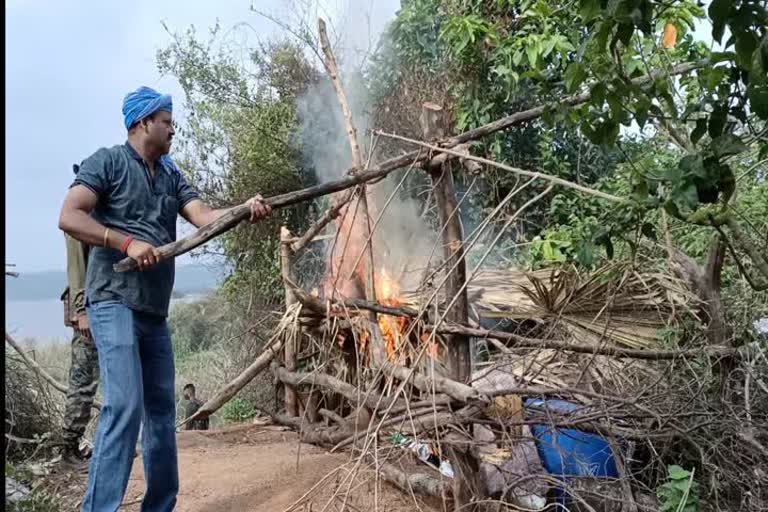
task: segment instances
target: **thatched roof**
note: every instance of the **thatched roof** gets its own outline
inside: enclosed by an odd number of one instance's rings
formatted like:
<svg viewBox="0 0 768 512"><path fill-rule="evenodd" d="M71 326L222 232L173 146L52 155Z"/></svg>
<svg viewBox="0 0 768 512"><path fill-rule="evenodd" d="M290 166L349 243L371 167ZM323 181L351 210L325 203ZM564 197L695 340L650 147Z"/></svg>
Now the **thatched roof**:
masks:
<svg viewBox="0 0 768 512"><path fill-rule="evenodd" d="M626 264L612 264L590 273L579 272L574 269L540 270L531 272L493 269L485 270L471 281L468 287L470 305L475 320L485 319L532 320L548 327L562 335L564 330L575 342L584 343L609 342L633 348L651 347L657 344L660 330L675 325L681 313L689 313L698 299L680 280L663 273L640 272ZM406 302L415 307L428 299L433 290L424 289L406 294ZM444 297L438 297L439 303L444 303Z"/></svg>

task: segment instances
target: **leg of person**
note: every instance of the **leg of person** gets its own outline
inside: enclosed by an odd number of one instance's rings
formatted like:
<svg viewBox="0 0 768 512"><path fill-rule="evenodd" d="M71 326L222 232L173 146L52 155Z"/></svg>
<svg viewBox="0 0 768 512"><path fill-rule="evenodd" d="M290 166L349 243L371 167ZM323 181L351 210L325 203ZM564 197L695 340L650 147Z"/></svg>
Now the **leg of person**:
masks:
<svg viewBox="0 0 768 512"><path fill-rule="evenodd" d="M91 328L97 347L103 394L103 403L96 434L94 451L90 465L87 489L82 508L82 512L110 512L117 511L123 500L131 470L141 415L143 399L142 371L133 310L118 301L104 301L88 306L87 311Z"/></svg>
<svg viewBox="0 0 768 512"><path fill-rule="evenodd" d="M71 362L69 374L68 390L64 416L63 433L64 440L67 444L66 450L68 454L75 455L79 453L78 448L79 443L91 418L91 411L98 384L98 357L94 341L90 338L76 332L73 337L71 347Z"/></svg>
<svg viewBox="0 0 768 512"><path fill-rule="evenodd" d="M171 512L175 506L179 487L175 425L176 416L175 405L175 371L170 333L164 317L140 313L136 313L140 352L143 372L144 406L142 444L142 454L147 490L140 510L147 512Z"/></svg>

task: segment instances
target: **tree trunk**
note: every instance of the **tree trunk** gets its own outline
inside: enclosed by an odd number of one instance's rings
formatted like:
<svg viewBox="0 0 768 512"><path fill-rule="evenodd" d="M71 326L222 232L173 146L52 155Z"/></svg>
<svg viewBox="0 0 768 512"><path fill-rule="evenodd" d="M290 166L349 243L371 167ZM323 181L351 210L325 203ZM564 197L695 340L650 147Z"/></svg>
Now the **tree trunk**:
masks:
<svg viewBox="0 0 768 512"><path fill-rule="evenodd" d="M466 267L463 246L463 235L453 180L449 164L445 163L435 168L428 169L432 180L441 225L444 262L449 273L445 285L445 295L449 301L454 297L459 296L444 318L451 323L468 324L468 301L466 289ZM448 366L452 378L460 382L469 382L471 371L471 363L469 338L460 334L447 335L448 353ZM430 141L439 140L445 136L446 124L442 107L432 103L425 103L422 107L421 123L424 139Z"/></svg>
<svg viewBox="0 0 768 512"><path fill-rule="evenodd" d="M717 234L712 237L707 266L702 268L695 260L679 250L674 251L674 258L676 265L675 271L683 279L688 282L702 302L703 321L707 324L706 334L710 345L722 345L733 346L733 341L725 316L725 309L720 298L720 278L722 271L725 247L721 237Z"/></svg>

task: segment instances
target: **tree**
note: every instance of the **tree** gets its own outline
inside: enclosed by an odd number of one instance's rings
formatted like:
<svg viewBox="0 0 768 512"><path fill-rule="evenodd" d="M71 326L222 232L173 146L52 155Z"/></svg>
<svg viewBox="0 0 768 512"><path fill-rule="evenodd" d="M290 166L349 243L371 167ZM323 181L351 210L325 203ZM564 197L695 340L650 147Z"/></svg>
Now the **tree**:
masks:
<svg viewBox="0 0 768 512"><path fill-rule="evenodd" d="M220 27L216 24L207 43L200 42L193 27L182 34L172 34L172 44L157 53L159 72L173 74L182 85L189 114L185 127L180 128L180 144L175 156L181 168L211 204L221 206L240 203L257 193L268 196L311 185L314 175L302 162L300 150L293 138L296 127L296 99L317 77L317 73L305 58L299 47L287 41L274 41L251 48L241 48L222 36ZM287 225L295 231L308 224L309 206L278 211L271 220L246 229L236 229L221 237L215 248L206 251L218 251L234 269L224 286L234 296L245 297L247 302L254 297L261 301L280 301L282 294L278 256L278 226ZM235 56L244 50L248 56L244 63Z"/></svg>

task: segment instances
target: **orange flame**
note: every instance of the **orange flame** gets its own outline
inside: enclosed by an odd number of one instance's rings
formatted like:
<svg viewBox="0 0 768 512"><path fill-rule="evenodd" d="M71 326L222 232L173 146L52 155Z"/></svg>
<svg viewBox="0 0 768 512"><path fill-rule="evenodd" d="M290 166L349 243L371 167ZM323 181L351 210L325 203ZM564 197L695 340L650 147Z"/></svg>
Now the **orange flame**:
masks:
<svg viewBox="0 0 768 512"><path fill-rule="evenodd" d="M378 315L378 324L381 330L385 345L387 356L390 361L395 360L398 351L402 345L403 341L402 337L406 327L406 318L387 315ZM398 283L391 278L384 268L376 276L376 287L379 303L391 306L399 306L403 304L400 298L400 288Z"/></svg>

